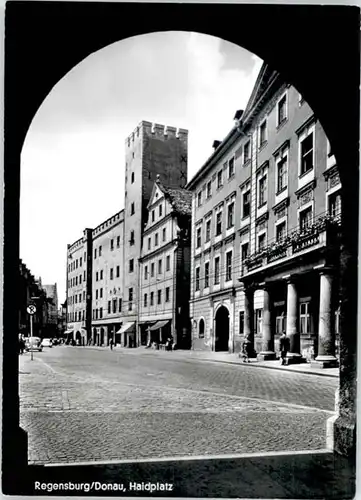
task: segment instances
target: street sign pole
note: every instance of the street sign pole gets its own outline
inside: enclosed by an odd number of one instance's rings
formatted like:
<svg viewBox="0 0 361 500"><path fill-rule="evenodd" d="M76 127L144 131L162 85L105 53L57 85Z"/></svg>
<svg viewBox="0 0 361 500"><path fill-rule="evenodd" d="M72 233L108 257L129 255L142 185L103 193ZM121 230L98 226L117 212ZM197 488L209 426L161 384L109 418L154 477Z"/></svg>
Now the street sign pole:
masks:
<svg viewBox="0 0 361 500"><path fill-rule="evenodd" d="M30 318L30 340L31 356L31 360L33 360L33 352L32 348L31 348L33 344L32 345L33 331L33 316L31 313Z"/></svg>

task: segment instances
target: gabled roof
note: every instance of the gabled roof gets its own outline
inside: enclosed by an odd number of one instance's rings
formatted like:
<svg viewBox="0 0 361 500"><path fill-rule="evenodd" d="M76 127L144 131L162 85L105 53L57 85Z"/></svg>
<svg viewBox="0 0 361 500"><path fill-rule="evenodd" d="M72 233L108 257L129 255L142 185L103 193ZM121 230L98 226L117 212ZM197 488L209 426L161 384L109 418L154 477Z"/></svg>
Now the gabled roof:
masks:
<svg viewBox="0 0 361 500"><path fill-rule="evenodd" d="M163 193L166 200L170 203L174 210L176 212L181 215L191 215L192 207L192 192L187 190L183 188L167 187L164 185L157 179L155 182L155 186L157 186Z"/></svg>

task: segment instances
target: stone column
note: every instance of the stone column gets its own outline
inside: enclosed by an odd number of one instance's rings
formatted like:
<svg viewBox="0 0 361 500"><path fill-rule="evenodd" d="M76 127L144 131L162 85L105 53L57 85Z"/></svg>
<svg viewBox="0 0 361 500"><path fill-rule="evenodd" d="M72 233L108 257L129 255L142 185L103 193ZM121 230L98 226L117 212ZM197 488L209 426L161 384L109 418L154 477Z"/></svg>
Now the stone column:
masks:
<svg viewBox="0 0 361 500"><path fill-rule="evenodd" d="M262 351L259 355L259 358L263 360L263 361L276 359L276 355L274 349L274 332L272 328L271 315L271 308L270 291L269 286L265 285L264 288L264 295L263 318L263 322L262 337L263 335L262 344Z"/></svg>
<svg viewBox="0 0 361 500"><path fill-rule="evenodd" d="M253 356L257 356L254 347L254 289L251 287L246 287L244 291L244 304L245 308L244 319L244 337L250 341L249 353Z"/></svg>
<svg viewBox="0 0 361 500"><path fill-rule="evenodd" d="M299 321L299 307L297 287L294 279L289 279L287 282L287 310L286 333L290 340L290 351L287 355L288 363L298 363L303 361L300 351L300 344Z"/></svg>
<svg viewBox="0 0 361 500"><path fill-rule="evenodd" d="M108 329L107 325L104 329L104 345L107 346L108 346Z"/></svg>
<svg viewBox="0 0 361 500"><path fill-rule="evenodd" d="M92 333L92 345L95 345L96 343L96 334L93 328Z"/></svg>
<svg viewBox="0 0 361 500"><path fill-rule="evenodd" d="M335 356L335 343L334 322L333 297L333 280L332 271L329 269L323 269L320 274L320 299L319 316L318 339L318 355L312 364L323 368L333 367L337 366L337 360Z"/></svg>

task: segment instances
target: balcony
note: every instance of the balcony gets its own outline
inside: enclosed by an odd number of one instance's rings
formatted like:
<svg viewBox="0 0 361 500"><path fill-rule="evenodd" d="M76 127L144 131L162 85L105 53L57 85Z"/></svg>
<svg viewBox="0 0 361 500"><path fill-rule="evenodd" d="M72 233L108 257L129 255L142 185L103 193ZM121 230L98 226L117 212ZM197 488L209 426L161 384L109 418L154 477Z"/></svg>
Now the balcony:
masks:
<svg viewBox="0 0 361 500"><path fill-rule="evenodd" d="M283 259L289 258L311 248L327 244L327 238L331 231L335 230L338 232L341 220L340 214L333 216L328 214L317 217L312 224L303 229L297 229L288 232L282 240L270 243L261 250L251 255L245 260L242 273L246 274L257 269L279 261Z"/></svg>

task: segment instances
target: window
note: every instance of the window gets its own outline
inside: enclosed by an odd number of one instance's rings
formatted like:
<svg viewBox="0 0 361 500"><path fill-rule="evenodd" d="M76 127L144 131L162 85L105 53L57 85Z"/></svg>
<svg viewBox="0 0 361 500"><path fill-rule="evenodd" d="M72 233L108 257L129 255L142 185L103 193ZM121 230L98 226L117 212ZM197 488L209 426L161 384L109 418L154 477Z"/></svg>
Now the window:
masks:
<svg viewBox="0 0 361 500"><path fill-rule="evenodd" d="M157 295L157 303L158 305L161 304L161 300L162 292L161 290L158 290Z"/></svg>
<svg viewBox="0 0 361 500"><path fill-rule="evenodd" d="M162 212L163 206L161 205L159 205L159 217L162 217Z"/></svg>
<svg viewBox="0 0 361 500"><path fill-rule="evenodd" d="M166 287L165 292L165 302L169 302L170 300L170 287Z"/></svg>
<svg viewBox="0 0 361 500"><path fill-rule="evenodd" d="M103 270L101 270L100 273L100 279L103 280Z"/></svg>
<svg viewBox="0 0 361 500"><path fill-rule="evenodd" d="M154 304L154 292L152 291L150 295L150 306L153 306Z"/></svg>
<svg viewBox="0 0 361 500"><path fill-rule="evenodd" d="M162 260L159 260L158 263L158 274L162 274Z"/></svg>
<svg viewBox="0 0 361 500"><path fill-rule="evenodd" d="M82 296L83 295L79 294L79 303L81 303Z"/></svg>
<svg viewBox="0 0 361 500"><path fill-rule="evenodd" d="M155 210L152 210L152 222L156 221L155 220Z"/></svg>
<svg viewBox="0 0 361 500"><path fill-rule="evenodd" d="M286 317L283 306L281 307L277 306L279 307L275 307L275 319L276 321L275 332L277 335L281 335L285 330L286 332Z"/></svg>
<svg viewBox="0 0 361 500"><path fill-rule="evenodd" d="M82 265L82 257L80 257L80 259L79 264L81 268Z"/></svg>
<svg viewBox="0 0 361 500"><path fill-rule="evenodd" d="M83 291L83 301L85 301L86 295L85 291Z"/></svg>
<svg viewBox="0 0 361 500"><path fill-rule="evenodd" d="M258 206L260 207L264 205L267 201L267 174L266 174L259 178L258 186L259 190L258 194L259 196Z"/></svg>
<svg viewBox="0 0 361 500"><path fill-rule="evenodd" d="M84 271L83 280L84 281L86 281L86 271Z"/></svg>
<svg viewBox="0 0 361 500"><path fill-rule="evenodd" d="M96 312L96 319L98 319L98 311L99 313L98 307L95 312Z"/></svg>
<svg viewBox="0 0 361 500"><path fill-rule="evenodd" d="M311 225L312 221L312 207L308 207L300 212L299 215L299 226L301 231L305 230L305 229Z"/></svg>
<svg viewBox="0 0 361 500"><path fill-rule="evenodd" d="M120 236L117 236L117 248L121 247L120 246ZM134 231L131 231L131 241L132 239L132 232L133 234L133 240L134 238Z"/></svg>
<svg viewBox="0 0 361 500"><path fill-rule="evenodd" d="M148 295L146 294L144 294L144 307L147 307L147 303Z"/></svg>
<svg viewBox="0 0 361 500"><path fill-rule="evenodd" d="M151 239L149 236L148 241L148 250L152 249L151 248Z"/></svg>
<svg viewBox="0 0 361 500"><path fill-rule="evenodd" d="M84 252L84 258L83 256L84 260L84 264L86 260L86 252Z"/></svg>
<svg viewBox="0 0 361 500"><path fill-rule="evenodd" d="M162 233L163 242L167 241L166 240L166 228L163 228Z"/></svg>
<svg viewBox="0 0 361 500"><path fill-rule="evenodd" d="M244 334L244 311L240 311L239 314L239 334L242 335Z"/></svg>
<svg viewBox="0 0 361 500"><path fill-rule="evenodd" d="M99 275L98 271L97 273L96 271L96 281L98 281Z"/></svg>
<svg viewBox="0 0 361 500"><path fill-rule="evenodd" d="M151 263L151 277L154 277L155 265L154 263Z"/></svg>
<svg viewBox="0 0 361 500"><path fill-rule="evenodd" d="M233 202L228 205L227 222L227 229L229 229L233 227L234 225L234 202Z"/></svg>
<svg viewBox="0 0 361 500"><path fill-rule="evenodd" d="M266 238L266 234L264 233L262 233L262 234L258 236L258 250L260 251L264 249L265 247Z"/></svg>
<svg viewBox="0 0 361 500"><path fill-rule="evenodd" d="M128 293L128 308L130 312L133 308L133 288L129 288Z"/></svg>
<svg viewBox="0 0 361 500"><path fill-rule="evenodd" d="M310 303L308 302L303 302L301 303L300 304L300 333L302 334L306 334L310 333L310 311L309 313L310 307Z"/></svg>
<svg viewBox="0 0 361 500"><path fill-rule="evenodd" d="M77 287L78 284L78 277L76 276L75 279L75 283Z"/></svg>
<svg viewBox="0 0 361 500"><path fill-rule="evenodd" d="M214 284L216 285L220 283L220 257L216 257L214 263L215 263L214 270Z"/></svg>
<svg viewBox="0 0 361 500"><path fill-rule="evenodd" d="M131 274L134 270L134 259L130 259L129 262L129 271Z"/></svg>
<svg viewBox="0 0 361 500"><path fill-rule="evenodd" d="M135 206L134 202L131 203L131 207L130 214L131 216L134 215L135 211Z"/></svg>
<svg viewBox="0 0 361 500"><path fill-rule="evenodd" d="M118 300L118 311L121 312L122 310L122 300L120 297Z"/></svg>
<svg viewBox="0 0 361 500"><path fill-rule="evenodd" d="M231 158L228 163L228 178L230 178L234 176L234 158Z"/></svg>
<svg viewBox="0 0 361 500"><path fill-rule="evenodd" d="M223 185L223 172L221 169L217 174L217 189L220 189Z"/></svg>
<svg viewBox="0 0 361 500"><path fill-rule="evenodd" d="M98 290L96 290L96 299L98 299Z"/></svg>
<svg viewBox="0 0 361 500"><path fill-rule="evenodd" d="M255 333L258 334L262 333L263 312L263 309L256 309L255 312Z"/></svg>
<svg viewBox="0 0 361 500"><path fill-rule="evenodd" d="M243 162L246 163L250 160L250 141L248 141L244 146L243 158Z"/></svg>
<svg viewBox="0 0 361 500"><path fill-rule="evenodd" d="M287 118L287 98L286 93L280 100L278 103L277 110L277 126L280 126Z"/></svg>
<svg viewBox="0 0 361 500"><path fill-rule="evenodd" d="M103 290L101 287L99 293L101 299L103 296Z"/></svg>
<svg viewBox="0 0 361 500"><path fill-rule="evenodd" d="M76 259L76 268L78 268L78 259Z"/></svg>
<svg viewBox="0 0 361 500"><path fill-rule="evenodd" d="M206 221L206 229L205 242L209 242L211 237L211 219L210 219Z"/></svg>
<svg viewBox="0 0 361 500"><path fill-rule="evenodd" d="M200 289L200 267L197 267L195 271L195 277L196 275L195 284L195 291L199 291Z"/></svg>
<svg viewBox="0 0 361 500"><path fill-rule="evenodd" d="M94 252L94 259L98 258L97 257L97 249L95 249Z"/></svg>
<svg viewBox="0 0 361 500"><path fill-rule="evenodd" d="M204 318L200 319L199 324L199 338L204 338L205 324L203 319Z"/></svg>
<svg viewBox="0 0 361 500"><path fill-rule="evenodd" d="M135 180L135 175L133 171L131 174L131 183L133 184Z"/></svg>
<svg viewBox="0 0 361 500"><path fill-rule="evenodd" d="M170 271L170 257L169 254L166 258L166 271Z"/></svg>
<svg viewBox="0 0 361 500"><path fill-rule="evenodd" d="M198 195L197 196L197 205L199 208L202 204L202 191L199 191Z"/></svg>
<svg viewBox="0 0 361 500"><path fill-rule="evenodd" d="M260 126L259 131L259 147L262 147L267 141L267 122L265 119Z"/></svg>
<svg viewBox="0 0 361 500"><path fill-rule="evenodd" d="M117 299L113 299L113 313L114 315L117 311Z"/></svg>
<svg viewBox="0 0 361 500"><path fill-rule="evenodd" d="M280 223L276 226L276 241L279 242L283 241L286 235L286 223L285 221Z"/></svg>
<svg viewBox="0 0 361 500"><path fill-rule="evenodd" d="M116 277L118 278L120 275L120 266L118 266L120 265L116 266Z"/></svg>
<svg viewBox="0 0 361 500"><path fill-rule="evenodd" d="M113 273L113 268L111 268L110 271L110 280L113 280L113 276L114 278Z"/></svg>
<svg viewBox="0 0 361 500"><path fill-rule="evenodd" d="M204 288L209 288L209 262L207 262L205 263L204 272Z"/></svg>
<svg viewBox="0 0 361 500"><path fill-rule="evenodd" d="M110 242L110 248L112 252L114 249L114 241L112 238Z"/></svg>
<svg viewBox="0 0 361 500"><path fill-rule="evenodd" d="M148 266L145 266L144 271L144 279L147 280L148 278Z"/></svg>
<svg viewBox="0 0 361 500"><path fill-rule="evenodd" d="M103 316L103 308L100 308L99 311L99 316L101 320Z"/></svg>
<svg viewBox="0 0 361 500"><path fill-rule="evenodd" d="M250 189L249 189L243 193L243 218L245 218L249 216L250 214Z"/></svg>
<svg viewBox="0 0 361 500"><path fill-rule="evenodd" d="M102 246L99 246L99 257L101 257L102 253Z"/></svg>
<svg viewBox="0 0 361 500"><path fill-rule="evenodd" d="M281 159L277 161L276 165L277 173L277 192L276 194L284 190L287 186L287 168L288 154L284 155Z"/></svg>
<svg viewBox="0 0 361 500"><path fill-rule="evenodd" d="M217 236L221 235L222 231L222 211L219 211L216 215L216 236Z"/></svg>
<svg viewBox="0 0 361 500"><path fill-rule="evenodd" d="M111 301L108 301L108 314L111 314Z"/></svg>
<svg viewBox="0 0 361 500"><path fill-rule="evenodd" d="M212 194L211 186L211 182L210 180L207 184L206 189L206 194L208 200L210 198Z"/></svg>
<svg viewBox="0 0 361 500"><path fill-rule="evenodd" d="M226 281L228 281L232 280L232 251L230 251L226 253Z"/></svg>
<svg viewBox="0 0 361 500"><path fill-rule="evenodd" d="M82 282L82 275L79 275L79 284L83 283Z"/></svg>
<svg viewBox="0 0 361 500"><path fill-rule="evenodd" d="M328 197L328 208L329 214L333 217L337 217L341 215L341 196L339 191L335 193L334 193Z"/></svg>
<svg viewBox="0 0 361 500"><path fill-rule="evenodd" d="M200 248L201 246L201 227L198 227L196 231L196 248Z"/></svg>
<svg viewBox="0 0 361 500"><path fill-rule="evenodd" d="M155 246L158 246L158 233L156 233L155 236Z"/></svg>
<svg viewBox="0 0 361 500"><path fill-rule="evenodd" d="M309 135L300 142L300 159L301 163L300 168L300 174L301 176L313 169L313 131Z"/></svg>

